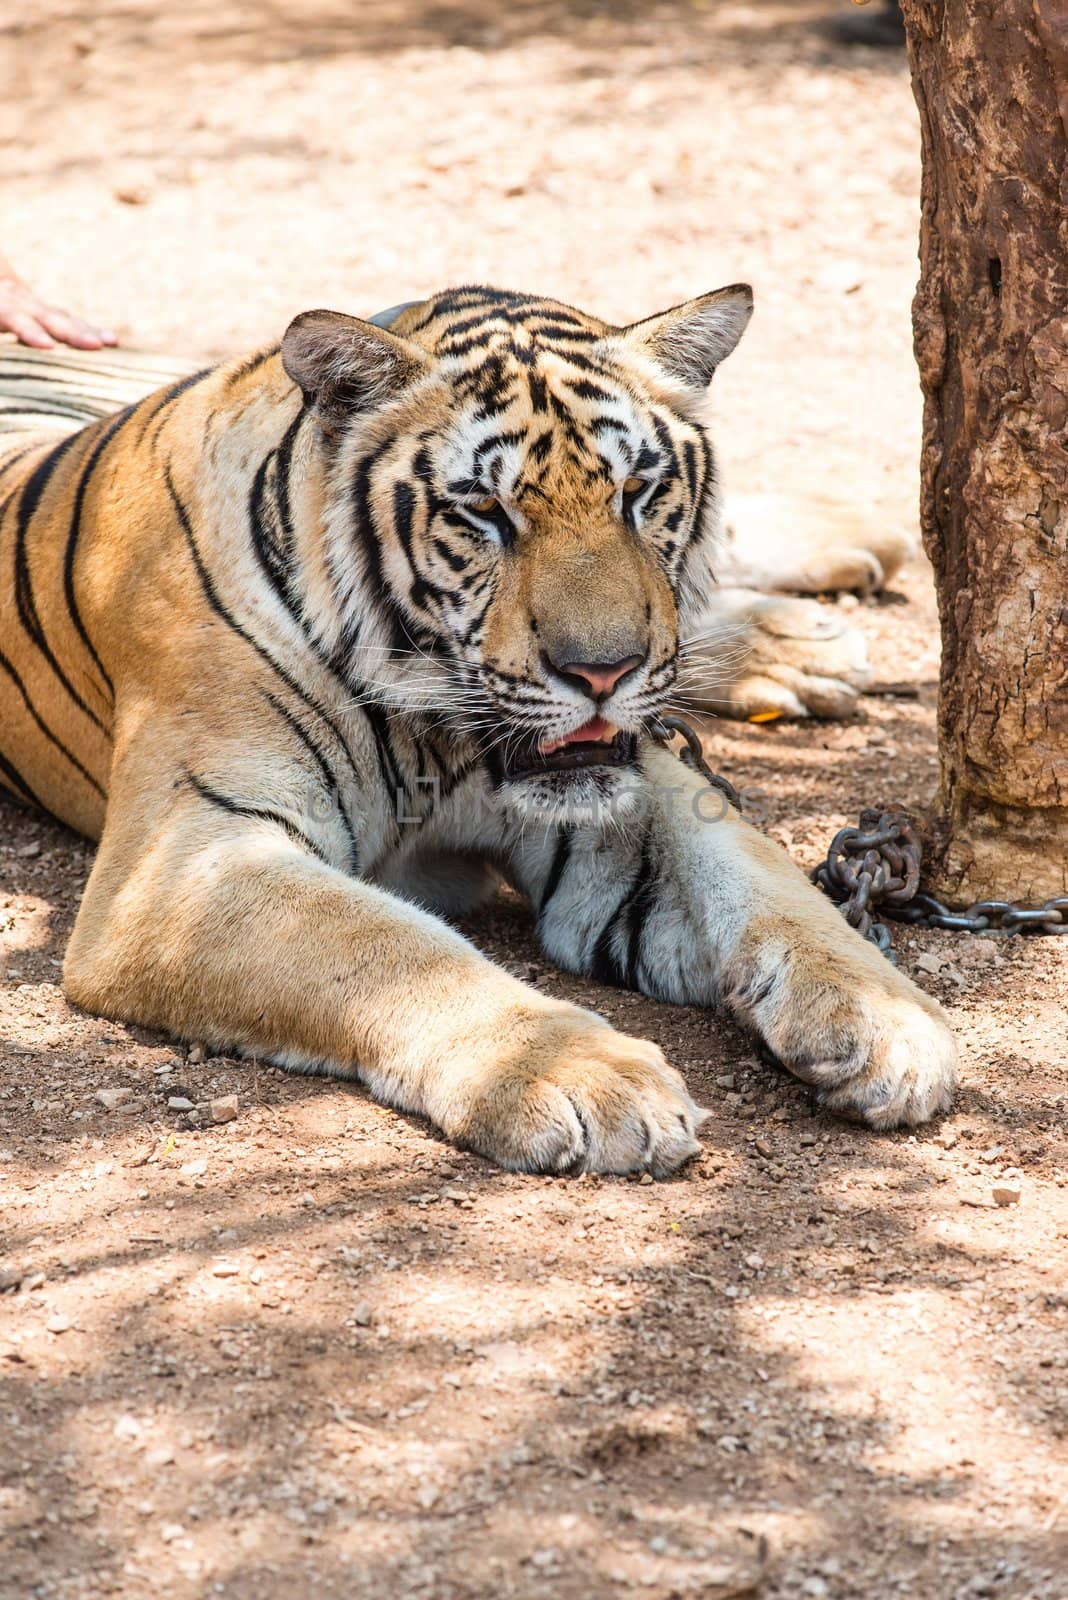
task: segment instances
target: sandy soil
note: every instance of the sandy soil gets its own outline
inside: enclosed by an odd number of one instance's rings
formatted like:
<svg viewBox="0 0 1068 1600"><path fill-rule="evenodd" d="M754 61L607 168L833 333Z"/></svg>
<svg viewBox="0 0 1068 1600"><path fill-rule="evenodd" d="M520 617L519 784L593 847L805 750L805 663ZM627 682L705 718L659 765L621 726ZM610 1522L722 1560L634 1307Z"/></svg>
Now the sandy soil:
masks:
<svg viewBox="0 0 1068 1600"><path fill-rule="evenodd" d="M823 1117L726 1022L563 978L543 962L514 903L468 931L516 972L660 1040L712 1110L700 1159L675 1182L549 1181L504 1175L349 1088L177 1051L166 1040L78 1015L63 1002L56 974L91 852L78 840L0 805L0 1591L7 1596L452 1597L762 1596L945 1600L1068 1595L1068 1192L1065 1177L1067 944L898 934L904 965L947 1004L964 1051L964 1082L955 1114L916 1136L873 1137ZM917 129L903 61L829 48L809 29L809 4L411 4L38 2L32 7L0 3L2 245L45 292L149 347L224 354L278 335L291 313L318 303L370 311L455 279L488 279L560 294L609 315L636 316L720 282L751 278L760 308L750 335L718 382L719 436L730 481L767 490L818 484L912 522L919 408L907 334L917 208ZM771 830L808 866L863 803L923 805L933 792L936 643L929 579L916 562L893 595L855 611L888 678L914 683L918 698L870 701L866 720L840 727L716 727L708 745L732 778L767 789ZM179 1104L237 1094L235 1120L203 1128Z"/></svg>

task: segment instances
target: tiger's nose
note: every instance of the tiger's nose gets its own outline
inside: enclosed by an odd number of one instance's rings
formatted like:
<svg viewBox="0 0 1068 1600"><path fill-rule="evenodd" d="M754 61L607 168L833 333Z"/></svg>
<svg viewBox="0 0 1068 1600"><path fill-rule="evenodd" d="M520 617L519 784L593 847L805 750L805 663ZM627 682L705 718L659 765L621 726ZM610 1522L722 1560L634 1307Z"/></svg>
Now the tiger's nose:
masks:
<svg viewBox="0 0 1068 1600"><path fill-rule="evenodd" d="M552 662L558 674L570 681L592 700L603 701L612 693L624 677L645 663L646 655L633 654L612 662L600 662L592 663L576 661Z"/></svg>

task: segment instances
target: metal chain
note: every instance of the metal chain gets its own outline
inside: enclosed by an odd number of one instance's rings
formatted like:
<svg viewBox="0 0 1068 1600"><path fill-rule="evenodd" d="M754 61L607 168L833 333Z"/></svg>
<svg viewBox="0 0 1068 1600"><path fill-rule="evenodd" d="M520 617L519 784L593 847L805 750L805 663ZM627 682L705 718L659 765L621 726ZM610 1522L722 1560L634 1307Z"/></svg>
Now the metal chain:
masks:
<svg viewBox="0 0 1068 1600"><path fill-rule="evenodd" d="M888 927L871 914L877 907L889 918L906 924L974 933L1068 935L1068 895L1050 898L1039 907L1030 908L999 900L977 901L962 911L954 911L931 894L918 890L923 851L911 819L903 812L862 811L859 826L843 828L834 836L825 861L812 872L813 879L840 907L847 920L894 962Z"/></svg>
<svg viewBox="0 0 1068 1600"><path fill-rule="evenodd" d="M667 744L675 733L684 739L686 748L677 752L679 760L693 770L698 772L713 786L722 792L733 806L740 809L742 802L741 797L730 781L712 769L705 758L701 738L691 725L678 716L670 715L657 718L650 728L651 736L660 743Z"/></svg>
<svg viewBox="0 0 1068 1600"><path fill-rule="evenodd" d="M1051 935L1068 935L1068 895L1052 897L1038 907L1026 907L1004 900L981 900L958 912L919 888L923 850L912 819L904 812L882 812L870 807L861 812L858 827L844 827L834 836L825 859L810 876L838 904L847 921L896 965L888 927L873 914L877 909L890 919L905 924L973 933ZM679 716L663 716L651 726L652 737L665 744L677 733L685 742L685 749L677 752L680 760L722 792L736 808L742 799L732 784L708 765L699 734Z"/></svg>

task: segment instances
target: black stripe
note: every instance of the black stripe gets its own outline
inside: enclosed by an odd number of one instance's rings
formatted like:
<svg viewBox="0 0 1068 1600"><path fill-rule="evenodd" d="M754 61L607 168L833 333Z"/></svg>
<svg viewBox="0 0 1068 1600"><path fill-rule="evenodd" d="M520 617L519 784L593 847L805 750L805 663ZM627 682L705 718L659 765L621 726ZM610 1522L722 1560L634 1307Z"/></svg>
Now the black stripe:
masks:
<svg viewBox="0 0 1068 1600"><path fill-rule="evenodd" d="M274 535L275 530L268 528L268 518L274 521L274 509L267 485L268 474L273 462L276 474L273 501L277 503L278 450L271 448L263 459L255 474L249 494L247 511L253 549L263 573L276 596L294 619L299 621L299 607L292 591L288 550L283 549Z"/></svg>
<svg viewBox="0 0 1068 1600"><path fill-rule="evenodd" d="M138 411L150 400L156 402L141 420L141 440L146 438L149 427L154 420L158 422L151 442L154 443L164 420L163 414L172 402L215 372L216 367L208 367L188 375L154 395L150 395L138 405Z"/></svg>
<svg viewBox="0 0 1068 1600"><path fill-rule="evenodd" d="M287 547L291 544L294 531L291 516L290 475L292 468L292 456L298 435L308 414L302 409L286 431L277 452L276 482L276 501L279 519Z"/></svg>
<svg viewBox="0 0 1068 1600"><path fill-rule="evenodd" d="M249 376L279 353L280 346L275 345L250 356L226 377L226 388L230 388Z"/></svg>
<svg viewBox="0 0 1068 1600"><path fill-rule="evenodd" d="M359 869L359 851L350 818L341 799L340 788L337 778L325 755L296 718L283 703L268 691L264 691L264 697L305 747L315 762L327 787L336 797L338 808L349 844L349 870L355 875Z"/></svg>
<svg viewBox="0 0 1068 1600"><path fill-rule="evenodd" d="M410 569L414 576L418 576L412 553L412 535L416 496L410 484L399 480L393 486L393 506L395 527Z"/></svg>
<svg viewBox="0 0 1068 1600"><path fill-rule="evenodd" d="M678 457L673 438L669 426L660 414L654 411L651 415L657 438L667 458L668 469L673 474L677 475L679 471Z"/></svg>
<svg viewBox="0 0 1068 1600"><path fill-rule="evenodd" d="M622 963L612 948L613 936L617 930L618 920L628 901L630 893L629 889L607 919L595 943L589 969L589 975L599 982L615 986L626 986L626 977Z"/></svg>
<svg viewBox="0 0 1068 1600"><path fill-rule="evenodd" d="M433 541L434 547L439 555L453 571L458 573L466 571L470 563L470 557L457 555L442 539L435 537Z"/></svg>
<svg viewBox="0 0 1068 1600"><path fill-rule="evenodd" d="M73 443L82 436L75 434L63 440L48 452L27 480L19 502L16 526L14 555L16 608L23 627L73 701L103 733L108 734L107 727L74 686L59 663L47 639L36 607L26 543L30 523L52 475Z"/></svg>
<svg viewBox="0 0 1068 1600"><path fill-rule="evenodd" d="M528 462L532 461L538 463L545 461L551 452L553 435L551 429L546 429L541 433L529 444L527 455Z"/></svg>
<svg viewBox="0 0 1068 1600"><path fill-rule="evenodd" d="M485 457L497 449L510 444L522 444L526 438L526 432L522 429L511 429L498 432L490 435L481 442L475 451L473 459L473 470L476 477L482 469L482 464Z"/></svg>
<svg viewBox="0 0 1068 1600"><path fill-rule="evenodd" d="M365 574L371 593L369 598L381 608L390 627L393 647L400 650L408 648L410 643L396 599L386 582L382 566L382 550L374 524L370 501L371 477L375 468L393 446L393 440L386 440L361 461L354 478L352 490L356 529L364 555ZM339 605L343 603L341 595L336 595Z"/></svg>
<svg viewBox="0 0 1068 1600"><path fill-rule="evenodd" d="M641 858L634 879L603 926L595 944L589 974L599 981L617 986L632 986L635 980L642 935L647 918L655 902L656 870L652 847L651 833L647 832L644 838ZM618 955L612 945L623 942L621 937L624 924L628 924L623 956Z"/></svg>
<svg viewBox="0 0 1068 1600"><path fill-rule="evenodd" d="M579 425L569 406L554 392L550 391L550 408L557 422L564 434L582 455L587 453L587 435Z"/></svg>
<svg viewBox="0 0 1068 1600"><path fill-rule="evenodd" d="M56 396L41 396L30 399L16 399L0 394L0 417L56 417L73 420L85 426L90 424L100 416L100 408L88 401L66 401ZM14 427L8 427L3 431L12 432L25 431Z"/></svg>
<svg viewBox="0 0 1068 1600"><path fill-rule="evenodd" d="M79 773L84 779L102 798L106 798L104 789L71 751L45 723L33 703L20 676L14 666L4 654L0 651L0 667L12 681L20 695L28 713L44 737Z"/></svg>
<svg viewBox="0 0 1068 1600"><path fill-rule="evenodd" d="M611 402L618 399L618 395L587 378L577 380L564 377L562 380L575 395L584 400L604 402Z"/></svg>
<svg viewBox="0 0 1068 1600"><path fill-rule="evenodd" d="M0 481L20 461L33 450L38 447L34 445L28 445L6 458L0 465Z"/></svg>
<svg viewBox="0 0 1068 1600"><path fill-rule="evenodd" d="M391 797L393 810L395 814L398 796L404 786L399 766L389 733L387 717L382 707L369 701L360 708L369 726L375 746L377 758L382 778Z"/></svg>
<svg viewBox="0 0 1068 1600"><path fill-rule="evenodd" d="M696 499L696 509L687 543L687 545L700 534L705 531L705 520L707 504L712 486L715 481L715 464L712 452L706 440L702 437L702 457L700 481Z"/></svg>
<svg viewBox="0 0 1068 1600"><path fill-rule="evenodd" d="M651 831L647 831L644 839L638 875L629 898L629 927L626 964L626 981L630 987L638 987L638 969L641 959L641 944L647 919L656 902L658 879L653 855Z"/></svg>
<svg viewBox="0 0 1068 1600"><path fill-rule="evenodd" d="M539 342L549 341L563 346L560 353L570 360L577 354L570 348L572 344L592 345L597 343L600 336L596 333L580 326L566 323L559 317L554 315L553 320L531 323L530 328L531 335Z"/></svg>
<svg viewBox="0 0 1068 1600"><path fill-rule="evenodd" d="M80 476L75 493L64 559L64 593L70 619L107 687L107 692L114 698L113 682L88 634L81 616L74 589L74 573L84 502L90 480L107 446L136 407L130 406L121 411L107 426L94 446Z"/></svg>
<svg viewBox="0 0 1068 1600"><path fill-rule="evenodd" d="M188 781L201 798L232 815L269 822L281 828L292 841L300 844L327 866L332 864L309 836L295 823L284 815L273 810L249 805L227 796L214 789L196 775L187 771Z"/></svg>
<svg viewBox="0 0 1068 1600"><path fill-rule="evenodd" d="M31 803L44 809L39 799L15 767L0 752L0 773L6 780L11 790L20 795Z"/></svg>
<svg viewBox="0 0 1068 1600"><path fill-rule="evenodd" d="M559 833L553 858L540 900L538 910L539 920L543 916L560 885L564 873L569 863L574 841L574 836L571 828L563 827Z"/></svg>
<svg viewBox="0 0 1068 1600"><path fill-rule="evenodd" d="M223 602L205 565L194 537L188 514L176 491L169 465L164 468L165 483L206 600L216 615L253 649L262 660L333 734L355 777L359 782L359 772L345 738L334 720L320 703L298 684L291 674L274 659L273 655L248 632Z"/></svg>
<svg viewBox="0 0 1068 1600"><path fill-rule="evenodd" d="M474 351L487 348L493 335L493 330L484 330L459 338L448 338L438 348L439 358L459 358L469 355Z"/></svg>
<svg viewBox="0 0 1068 1600"><path fill-rule="evenodd" d="M694 443L690 440L685 440L682 449L686 481L692 500L696 503L698 487L697 453Z"/></svg>

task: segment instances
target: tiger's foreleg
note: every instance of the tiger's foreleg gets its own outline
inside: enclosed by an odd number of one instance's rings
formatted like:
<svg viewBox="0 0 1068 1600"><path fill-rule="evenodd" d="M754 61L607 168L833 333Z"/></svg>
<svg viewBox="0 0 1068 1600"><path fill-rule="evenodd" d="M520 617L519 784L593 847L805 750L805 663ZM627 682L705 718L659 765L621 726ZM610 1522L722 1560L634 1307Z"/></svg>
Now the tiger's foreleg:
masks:
<svg viewBox="0 0 1068 1600"><path fill-rule="evenodd" d="M257 815L235 780L227 786L215 762L210 798L184 778L118 772L99 853L66 957L64 984L71 999L90 1010L263 1056L290 1067L359 1078L383 1101L430 1118L446 1135L510 1167L537 1170L670 1171L695 1151L696 1107L656 1046L619 1034L594 1014L541 995L491 963L441 920L384 890L350 876L331 861L330 827L285 815L286 776L259 769L278 816Z"/></svg>
<svg viewBox="0 0 1068 1600"><path fill-rule="evenodd" d="M674 1002L705 1005L725 1003L740 1021L756 1030L783 1064L816 1089L823 1104L879 1128L922 1122L949 1106L954 1080L957 1049L939 1008L848 926L836 908L808 881L778 846L747 824L698 776L655 745L643 754L644 774L632 815L605 829L586 827L562 835L556 849L529 847L519 873L539 911L539 933L548 955L569 970L602 976Z"/></svg>

